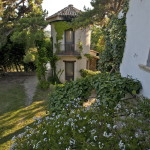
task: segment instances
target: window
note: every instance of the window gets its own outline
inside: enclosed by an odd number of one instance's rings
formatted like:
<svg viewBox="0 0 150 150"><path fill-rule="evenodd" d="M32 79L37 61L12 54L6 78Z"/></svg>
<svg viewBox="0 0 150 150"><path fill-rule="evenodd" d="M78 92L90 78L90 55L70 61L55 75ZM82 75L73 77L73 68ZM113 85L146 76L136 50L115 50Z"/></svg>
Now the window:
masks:
<svg viewBox="0 0 150 150"><path fill-rule="evenodd" d="M74 61L65 61L65 80L70 81L70 80L74 80Z"/></svg>
<svg viewBox="0 0 150 150"><path fill-rule="evenodd" d="M74 41L73 35L73 31L71 30L67 30L65 36L66 34L66 43L73 43Z"/></svg>
<svg viewBox="0 0 150 150"><path fill-rule="evenodd" d="M74 31L71 29L67 30L65 32L65 50L68 51L74 51Z"/></svg>
<svg viewBox="0 0 150 150"><path fill-rule="evenodd" d="M150 67L150 49L149 52L147 63L147 66Z"/></svg>

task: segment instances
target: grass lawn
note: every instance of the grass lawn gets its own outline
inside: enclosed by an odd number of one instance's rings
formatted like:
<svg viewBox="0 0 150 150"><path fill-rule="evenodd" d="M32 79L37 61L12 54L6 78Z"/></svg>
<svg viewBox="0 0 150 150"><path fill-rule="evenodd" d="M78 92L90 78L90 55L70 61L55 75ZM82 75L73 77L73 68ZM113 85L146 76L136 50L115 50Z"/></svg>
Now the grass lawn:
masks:
<svg viewBox="0 0 150 150"><path fill-rule="evenodd" d="M15 136L24 131L25 126L29 126L34 122L33 118L36 117L41 117L46 115L46 107L45 102L48 96L49 91L42 91L38 89L33 99L34 100L32 104L26 108L25 103L26 96L25 91L23 85L15 83L2 84L0 83L0 109L0 150L7 150L9 149L12 142L11 140L13 136Z"/></svg>

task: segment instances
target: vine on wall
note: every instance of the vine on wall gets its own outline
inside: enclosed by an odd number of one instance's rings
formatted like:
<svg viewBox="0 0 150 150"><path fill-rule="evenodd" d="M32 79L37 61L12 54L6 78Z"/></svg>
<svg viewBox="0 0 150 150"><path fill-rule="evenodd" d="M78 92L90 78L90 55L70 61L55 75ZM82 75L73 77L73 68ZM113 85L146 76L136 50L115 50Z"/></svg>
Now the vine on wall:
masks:
<svg viewBox="0 0 150 150"><path fill-rule="evenodd" d="M114 15L111 17L110 21L107 26L103 28L103 32L105 41L105 50L100 54L99 69L104 72L114 72L119 71L119 68L122 61L125 46L126 38L126 15L128 10L129 4L129 0L127 0L124 6L122 11L123 15L122 18L118 18L118 16Z"/></svg>
<svg viewBox="0 0 150 150"><path fill-rule="evenodd" d="M62 39L63 39L63 37L64 31L71 28L71 26L68 22L64 21L59 21L61 22L56 22L55 21L54 26L56 33L56 42Z"/></svg>
<svg viewBox="0 0 150 150"><path fill-rule="evenodd" d="M52 71L52 76L50 80L52 83L60 83L59 79L58 74L56 71L56 63L59 59L57 55L57 52L61 51L60 50L61 42L59 41L63 39L63 37L64 31L71 28L71 26L68 22L64 21L62 21L53 23L54 25L54 26L56 33L56 43L54 44L56 49L56 51L51 58L51 62L50 60ZM60 75L62 74L61 72Z"/></svg>

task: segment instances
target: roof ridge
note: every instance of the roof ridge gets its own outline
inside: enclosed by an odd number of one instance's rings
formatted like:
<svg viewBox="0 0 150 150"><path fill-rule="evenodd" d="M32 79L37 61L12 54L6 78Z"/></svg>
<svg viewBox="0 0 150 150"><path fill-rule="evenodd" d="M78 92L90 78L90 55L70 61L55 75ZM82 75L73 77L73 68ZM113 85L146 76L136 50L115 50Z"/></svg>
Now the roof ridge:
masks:
<svg viewBox="0 0 150 150"><path fill-rule="evenodd" d="M71 4L66 7L55 13L47 18L48 19L58 16L71 16L76 17L77 16L79 12L80 12L82 11L78 9L72 6L74 5Z"/></svg>

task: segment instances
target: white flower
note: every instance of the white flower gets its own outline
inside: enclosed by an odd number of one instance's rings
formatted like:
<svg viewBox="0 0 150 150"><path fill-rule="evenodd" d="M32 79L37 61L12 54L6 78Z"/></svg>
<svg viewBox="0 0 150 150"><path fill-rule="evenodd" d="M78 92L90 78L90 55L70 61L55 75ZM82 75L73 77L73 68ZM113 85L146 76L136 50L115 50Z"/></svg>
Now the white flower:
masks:
<svg viewBox="0 0 150 150"><path fill-rule="evenodd" d="M104 113L103 116L109 116L109 114L108 113Z"/></svg>
<svg viewBox="0 0 150 150"><path fill-rule="evenodd" d="M43 133L44 136L47 132L46 129Z"/></svg>
<svg viewBox="0 0 150 150"><path fill-rule="evenodd" d="M100 142L98 142L99 148L102 149L103 149L104 144Z"/></svg>
<svg viewBox="0 0 150 150"><path fill-rule="evenodd" d="M116 129L117 127L117 125L115 125L114 124L113 129Z"/></svg>
<svg viewBox="0 0 150 150"><path fill-rule="evenodd" d="M92 133L90 134L95 134L96 132L96 130L94 129L90 131Z"/></svg>
<svg viewBox="0 0 150 150"><path fill-rule="evenodd" d="M96 141L97 136L94 136L94 140Z"/></svg>
<svg viewBox="0 0 150 150"><path fill-rule="evenodd" d="M129 116L129 117L134 118L135 114L133 113L132 112Z"/></svg>
<svg viewBox="0 0 150 150"><path fill-rule="evenodd" d="M71 138L70 141L70 145L75 145L75 140Z"/></svg>
<svg viewBox="0 0 150 150"><path fill-rule="evenodd" d="M112 133L107 134L106 130L105 132L104 130L103 136L108 138L113 135L112 134Z"/></svg>
<svg viewBox="0 0 150 150"><path fill-rule="evenodd" d="M12 138L12 141L14 141L16 137L14 135Z"/></svg>
<svg viewBox="0 0 150 150"><path fill-rule="evenodd" d="M125 145L122 141L121 139L119 143L120 144L118 144L120 149L123 150L125 150Z"/></svg>
<svg viewBox="0 0 150 150"><path fill-rule="evenodd" d="M79 129L78 132L81 133L85 131L83 129Z"/></svg>
<svg viewBox="0 0 150 150"><path fill-rule="evenodd" d="M46 116L45 120L49 120L51 118L48 116Z"/></svg>
<svg viewBox="0 0 150 150"><path fill-rule="evenodd" d="M111 126L111 125L106 123L107 128L109 128L110 130Z"/></svg>
<svg viewBox="0 0 150 150"><path fill-rule="evenodd" d="M137 139L139 136L139 135L136 131L135 136Z"/></svg>
<svg viewBox="0 0 150 150"><path fill-rule="evenodd" d="M114 109L115 110L119 111L117 110L121 109L121 105L118 103Z"/></svg>
<svg viewBox="0 0 150 150"><path fill-rule="evenodd" d="M22 133L18 135L18 138L22 138L24 134L25 136L25 133L24 133Z"/></svg>
<svg viewBox="0 0 150 150"><path fill-rule="evenodd" d="M47 141L47 138L44 138L43 141Z"/></svg>
<svg viewBox="0 0 150 150"><path fill-rule="evenodd" d="M60 133L60 130L57 130L57 133Z"/></svg>

